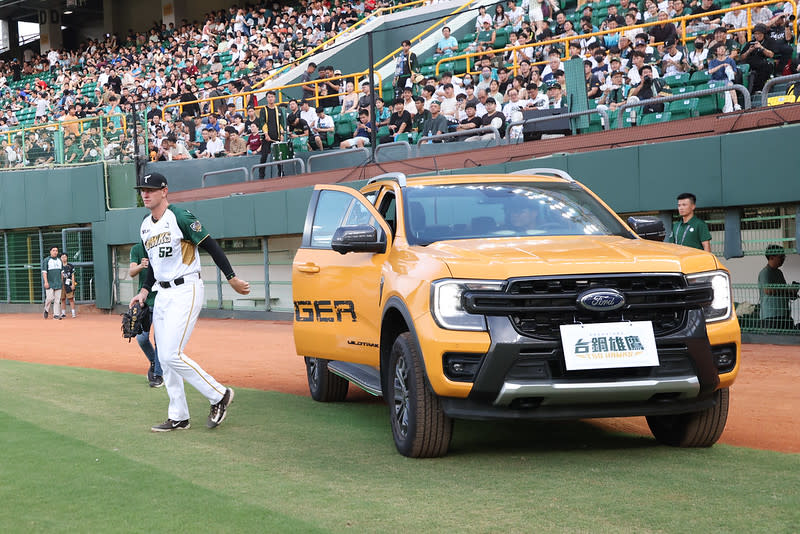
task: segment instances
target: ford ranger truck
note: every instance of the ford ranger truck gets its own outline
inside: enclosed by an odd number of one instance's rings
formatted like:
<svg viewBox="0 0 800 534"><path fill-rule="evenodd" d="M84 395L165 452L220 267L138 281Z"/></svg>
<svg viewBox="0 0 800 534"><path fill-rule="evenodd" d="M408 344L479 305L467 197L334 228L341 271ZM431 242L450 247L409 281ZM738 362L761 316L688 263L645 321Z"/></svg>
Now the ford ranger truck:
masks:
<svg viewBox="0 0 800 534"><path fill-rule="evenodd" d="M372 178L360 191L340 185L316 185L309 205L301 246L293 261L294 336L297 354L305 358L310 395L318 402L343 401L351 383L388 401L393 438L399 453L411 457L437 457L447 453L455 419L505 419L536 420L644 416L657 441L679 447L709 447L718 440L725 427L730 394L740 363L740 329L732 307L730 275L712 253L663 242L664 224L656 218L633 217L624 222L600 199L562 170L532 169L510 174L413 177L392 173Z"/></svg>

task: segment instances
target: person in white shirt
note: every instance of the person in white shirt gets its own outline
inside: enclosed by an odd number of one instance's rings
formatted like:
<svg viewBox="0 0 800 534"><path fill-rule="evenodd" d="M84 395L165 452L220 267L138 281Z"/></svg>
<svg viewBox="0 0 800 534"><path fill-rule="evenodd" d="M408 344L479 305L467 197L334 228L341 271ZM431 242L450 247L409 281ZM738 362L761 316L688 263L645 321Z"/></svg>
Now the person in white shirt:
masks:
<svg viewBox="0 0 800 534"><path fill-rule="evenodd" d="M309 104L307 100L302 100L300 107L300 115L301 119L305 120L309 126L313 124L317 120L317 116L316 109Z"/></svg>
<svg viewBox="0 0 800 534"><path fill-rule="evenodd" d="M560 70L564 71L564 65L560 58L560 52L557 50L552 50L548 55L548 63L541 72L541 77L542 81L547 82L551 80L554 76L553 74L556 70Z"/></svg>
<svg viewBox="0 0 800 534"><path fill-rule="evenodd" d="M413 99L413 93L412 89L407 87L403 91L403 109L409 113L413 117L417 112L415 103Z"/></svg>
<svg viewBox="0 0 800 534"><path fill-rule="evenodd" d="M513 0L508 0L508 8L506 13L513 28L513 30L518 32L521 29L524 16L524 12L521 8L516 6L516 2Z"/></svg>
<svg viewBox="0 0 800 534"><path fill-rule="evenodd" d="M328 133L333 133L335 128L333 118L325 113L324 109L321 107L316 110L316 116L310 125L313 139L317 147L321 151L324 149L323 144L323 137L327 138Z"/></svg>
<svg viewBox="0 0 800 534"><path fill-rule="evenodd" d="M534 82L527 85L528 100L526 102L525 109L542 109L547 107L549 103L547 96L539 92L539 87Z"/></svg>
<svg viewBox="0 0 800 534"><path fill-rule="evenodd" d="M670 76L682 73L686 71L687 60L685 54L677 49L677 41L671 40L665 43L666 50L662 58L662 64L665 76Z"/></svg>
<svg viewBox="0 0 800 534"><path fill-rule="evenodd" d="M220 137L218 135L216 130L212 128L208 128L209 134L209 138L206 144L206 149L201 155L201 157L214 157L219 153L224 151L224 140Z"/></svg>
<svg viewBox="0 0 800 534"><path fill-rule="evenodd" d="M521 111L526 105L527 101L520 99L518 90L512 87L507 91L507 95L510 100L503 106L502 111L506 118L506 120L510 122L515 113Z"/></svg>
<svg viewBox="0 0 800 534"><path fill-rule="evenodd" d="M479 13L475 23L475 33L480 32L483 28L483 23L488 21L491 26L492 20L491 16L486 13L486 9L483 5L479 9Z"/></svg>
<svg viewBox="0 0 800 534"><path fill-rule="evenodd" d="M449 121L457 120L457 100L454 91L453 83L445 83L443 87L443 96L440 100L440 106L441 112L445 117Z"/></svg>

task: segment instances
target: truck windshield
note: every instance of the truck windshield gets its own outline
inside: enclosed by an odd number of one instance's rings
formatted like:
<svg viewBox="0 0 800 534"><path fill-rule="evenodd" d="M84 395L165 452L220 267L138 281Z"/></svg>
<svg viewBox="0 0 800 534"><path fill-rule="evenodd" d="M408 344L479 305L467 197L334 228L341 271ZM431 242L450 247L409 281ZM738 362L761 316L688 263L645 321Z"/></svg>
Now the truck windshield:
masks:
<svg viewBox="0 0 800 534"><path fill-rule="evenodd" d="M409 244L425 246L437 241L465 239L534 236L614 235L630 238L636 237L615 219L614 215L578 184L553 182L428 185L406 187L404 196L406 233Z"/></svg>

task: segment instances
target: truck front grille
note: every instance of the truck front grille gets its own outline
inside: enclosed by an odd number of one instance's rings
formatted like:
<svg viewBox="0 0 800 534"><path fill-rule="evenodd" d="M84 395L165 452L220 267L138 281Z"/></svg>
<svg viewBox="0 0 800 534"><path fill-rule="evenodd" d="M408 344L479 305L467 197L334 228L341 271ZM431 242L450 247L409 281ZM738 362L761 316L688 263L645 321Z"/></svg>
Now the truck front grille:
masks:
<svg viewBox="0 0 800 534"><path fill-rule="evenodd" d="M682 274L605 274L601 275L582 275L509 279L505 292L481 291L468 291L463 294L463 305L465 310L471 313L496 316L508 316L517 330L525 335L541 339L554 340L560 338L559 326L563 324L629 321L652 321L655 337L667 335L684 327L688 309L701 307L711 302L714 293L710 285L688 286ZM589 311L578 305L578 296L589 289L614 289L625 295L625 305L620 309L604 312Z"/></svg>

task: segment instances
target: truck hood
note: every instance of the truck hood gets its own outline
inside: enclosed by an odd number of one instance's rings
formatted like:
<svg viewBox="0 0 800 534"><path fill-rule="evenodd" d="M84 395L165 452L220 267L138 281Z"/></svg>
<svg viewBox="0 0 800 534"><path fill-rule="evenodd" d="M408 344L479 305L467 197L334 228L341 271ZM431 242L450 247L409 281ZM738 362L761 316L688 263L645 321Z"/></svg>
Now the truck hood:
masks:
<svg viewBox="0 0 800 534"><path fill-rule="evenodd" d="M568 274L652 272L680 272L687 273L709 271L720 267L712 254L692 248L640 239L631 239L615 236L559 236L553 237L519 238L494 238L446 241L434 243L424 248L427 254L436 257L445 263L455 278L502 279L514 277Z"/></svg>

